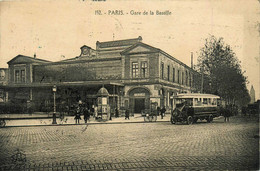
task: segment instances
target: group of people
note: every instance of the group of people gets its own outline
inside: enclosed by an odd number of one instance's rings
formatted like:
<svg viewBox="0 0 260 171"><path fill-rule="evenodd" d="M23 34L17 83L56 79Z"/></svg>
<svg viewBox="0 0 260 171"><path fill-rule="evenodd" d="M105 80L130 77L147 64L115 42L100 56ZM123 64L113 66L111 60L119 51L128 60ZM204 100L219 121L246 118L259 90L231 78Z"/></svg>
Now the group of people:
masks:
<svg viewBox="0 0 260 171"><path fill-rule="evenodd" d="M161 115L161 118L162 120L165 115L166 109L164 105L163 108L160 108L158 105L157 110L157 116Z"/></svg>
<svg viewBox="0 0 260 171"><path fill-rule="evenodd" d="M83 107L79 105L76 110L75 114L75 118L74 118L76 122L76 124L79 124L79 121L81 120L81 116L83 113L85 123L87 123L87 122L89 119L91 114L91 110L86 107Z"/></svg>
<svg viewBox="0 0 260 171"><path fill-rule="evenodd" d="M229 122L229 118L233 115L234 115L232 112L232 107L227 105L225 108L223 107L220 108L220 112L223 117L224 115L224 122Z"/></svg>
<svg viewBox="0 0 260 171"><path fill-rule="evenodd" d="M94 113L97 113L96 108L97 107L92 107L92 109L90 109L86 106L80 105L78 105L75 112L75 119L74 117L76 124L79 124L81 119L81 115L83 115L85 123L87 123L90 118L91 115L93 115L93 117L97 117L97 114ZM161 109L158 105L157 110L157 114L158 116L161 115L161 118L162 120L165 115L166 110L165 106L162 108ZM125 112L125 120L128 119L129 121L130 114L129 109L126 109ZM116 107L115 112L115 117L118 118L119 116L119 111Z"/></svg>

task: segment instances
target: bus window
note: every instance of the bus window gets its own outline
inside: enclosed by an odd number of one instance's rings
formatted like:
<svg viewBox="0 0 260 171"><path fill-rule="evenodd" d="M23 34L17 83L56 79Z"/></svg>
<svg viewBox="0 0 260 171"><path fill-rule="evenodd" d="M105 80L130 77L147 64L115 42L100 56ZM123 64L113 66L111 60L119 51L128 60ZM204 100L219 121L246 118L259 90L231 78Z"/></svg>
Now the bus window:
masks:
<svg viewBox="0 0 260 171"><path fill-rule="evenodd" d="M193 106L193 99L185 99L187 105L189 106Z"/></svg>
<svg viewBox="0 0 260 171"><path fill-rule="evenodd" d="M211 98L208 98L208 104L211 105Z"/></svg>
<svg viewBox="0 0 260 171"><path fill-rule="evenodd" d="M207 98L203 98L203 104L206 105L208 104Z"/></svg>
<svg viewBox="0 0 260 171"><path fill-rule="evenodd" d="M193 106L193 99L187 98L189 99L176 99L175 103L176 101L176 105L180 104L185 103L185 105L189 106Z"/></svg>
<svg viewBox="0 0 260 171"><path fill-rule="evenodd" d="M217 99L213 98L212 105L217 105Z"/></svg>
<svg viewBox="0 0 260 171"><path fill-rule="evenodd" d="M182 99L176 99L176 104L181 104L183 102Z"/></svg>
<svg viewBox="0 0 260 171"><path fill-rule="evenodd" d="M201 97L199 100L199 98L195 98L195 104L193 105L197 106L201 106L202 105L201 101Z"/></svg>

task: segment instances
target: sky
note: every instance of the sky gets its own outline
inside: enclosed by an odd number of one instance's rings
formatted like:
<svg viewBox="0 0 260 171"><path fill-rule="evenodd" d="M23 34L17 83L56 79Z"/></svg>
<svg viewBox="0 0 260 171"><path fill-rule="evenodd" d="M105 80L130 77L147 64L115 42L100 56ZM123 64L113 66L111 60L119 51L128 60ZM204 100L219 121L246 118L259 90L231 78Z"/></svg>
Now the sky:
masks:
<svg viewBox="0 0 260 171"><path fill-rule="evenodd" d="M259 66L260 46L260 2L257 0L221 0L217 1L209 0L133 0L107 0L103 1L83 0L56 0L52 1L48 0L16 0L12 1L0 1L0 67L8 68L7 62L19 54L29 56L33 56L35 52L38 58L53 61L57 61L74 57L80 55L80 47L86 45L95 49L97 40L98 42L135 38L142 36L143 42L160 49L173 56L189 66L191 62L191 51L194 55L194 64L196 64L199 51L203 46L206 38L213 34L216 38L223 37L225 43L229 44L241 62L242 69L249 80L248 89L253 85L256 92L256 99L260 99L260 70ZM109 10L115 12L115 10L123 11L123 15L109 15ZM168 10L172 15L156 15L157 10L162 12ZM136 12L141 12L141 15L131 15L132 10ZM101 10L102 15L95 15L95 10ZM150 11L156 12L154 15L150 15ZM144 11L148 12L148 15L143 15Z"/></svg>

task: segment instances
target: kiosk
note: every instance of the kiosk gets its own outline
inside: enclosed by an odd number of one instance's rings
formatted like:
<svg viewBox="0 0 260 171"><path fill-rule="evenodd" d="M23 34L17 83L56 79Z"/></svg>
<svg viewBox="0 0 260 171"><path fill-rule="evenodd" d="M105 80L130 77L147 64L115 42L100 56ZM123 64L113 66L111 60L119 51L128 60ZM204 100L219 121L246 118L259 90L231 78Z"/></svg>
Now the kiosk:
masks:
<svg viewBox="0 0 260 171"><path fill-rule="evenodd" d="M103 120L109 120L110 118L110 113L109 98L109 94L106 88L102 87L98 92L97 94L97 98L98 104L97 102L98 107L97 105L98 118L102 119Z"/></svg>

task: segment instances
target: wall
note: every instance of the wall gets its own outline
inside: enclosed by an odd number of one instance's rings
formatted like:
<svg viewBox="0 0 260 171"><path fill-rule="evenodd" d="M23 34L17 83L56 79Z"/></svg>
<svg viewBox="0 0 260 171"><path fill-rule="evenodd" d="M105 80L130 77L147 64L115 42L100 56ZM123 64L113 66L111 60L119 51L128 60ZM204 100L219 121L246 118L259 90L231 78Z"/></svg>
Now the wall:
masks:
<svg viewBox="0 0 260 171"><path fill-rule="evenodd" d="M146 78L144 79L150 79L150 81L154 80L154 79L159 77L158 60L158 53L151 53L147 54L144 54L128 55L121 57L124 58L124 78L127 79L143 79L140 77L141 75L141 62L143 61L147 61L148 65L148 70L147 74L148 74ZM138 62L139 66L139 76L138 78L132 78L132 62Z"/></svg>
<svg viewBox="0 0 260 171"><path fill-rule="evenodd" d="M159 59L159 74L160 78L171 84L181 86L181 88L186 89L190 89L190 85L192 85L193 83L192 75L194 75L194 71L190 68L175 61L166 55L161 53L160 52ZM162 61L164 64L164 68L163 77L162 79L161 66ZM175 68L175 80L173 80L173 68ZM168 65L170 68L169 81L168 78ZM179 80L181 82L178 82L178 70L180 71L180 75ZM186 71L188 75L188 78L186 82L186 79ZM183 78L183 82L182 80ZM191 84L190 83L191 81Z"/></svg>
<svg viewBox="0 0 260 171"><path fill-rule="evenodd" d="M44 65L34 66L33 71L34 79L33 77L34 82L54 82L59 81L63 82L82 81L100 80L103 79L121 79L121 71L122 69L121 60L115 59L117 60L113 60L103 61L102 60L96 61L88 61L84 60L72 63L61 63L48 65Z"/></svg>

